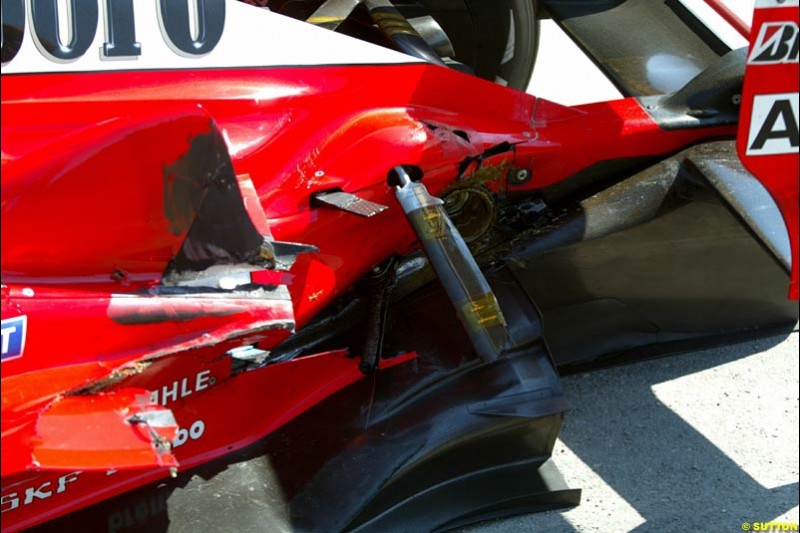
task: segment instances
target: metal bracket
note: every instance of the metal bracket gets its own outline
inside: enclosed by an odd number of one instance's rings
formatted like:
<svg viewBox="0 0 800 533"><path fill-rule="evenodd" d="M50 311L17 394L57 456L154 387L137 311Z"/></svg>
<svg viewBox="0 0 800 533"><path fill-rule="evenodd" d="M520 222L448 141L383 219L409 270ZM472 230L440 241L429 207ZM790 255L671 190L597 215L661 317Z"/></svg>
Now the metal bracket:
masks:
<svg viewBox="0 0 800 533"><path fill-rule="evenodd" d="M356 215L369 218L378 214L388 209L388 207L380 204L362 199L353 194L339 191L335 192L331 192L321 193L314 196L315 200L326 205L331 206Z"/></svg>

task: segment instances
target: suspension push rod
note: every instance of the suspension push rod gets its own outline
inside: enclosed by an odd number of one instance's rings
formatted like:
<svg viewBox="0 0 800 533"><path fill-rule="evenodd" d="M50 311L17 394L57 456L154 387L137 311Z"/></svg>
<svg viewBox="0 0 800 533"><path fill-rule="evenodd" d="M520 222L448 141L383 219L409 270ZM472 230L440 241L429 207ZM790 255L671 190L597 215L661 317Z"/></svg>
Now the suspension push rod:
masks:
<svg viewBox="0 0 800 533"><path fill-rule="evenodd" d="M452 303L461 322L464 327L477 354L486 362L494 361L506 347L508 337L506 322L493 292L462 237L445 212L442 200L431 195L422 183L414 182L403 167L395 167L398 183L395 188L396 196L419 240L434 270Z"/></svg>

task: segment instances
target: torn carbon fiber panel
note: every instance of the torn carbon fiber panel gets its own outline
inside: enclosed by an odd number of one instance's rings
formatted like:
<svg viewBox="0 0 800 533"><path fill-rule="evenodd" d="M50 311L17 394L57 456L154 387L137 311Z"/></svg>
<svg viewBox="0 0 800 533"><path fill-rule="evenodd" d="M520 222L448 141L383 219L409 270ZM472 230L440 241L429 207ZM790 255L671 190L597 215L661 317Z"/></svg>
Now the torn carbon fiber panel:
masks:
<svg viewBox="0 0 800 533"><path fill-rule="evenodd" d="M503 307L518 349L487 365L477 360L443 290L431 284L393 306L388 317L384 354L389 357L413 349L419 354L415 361L383 370L340 391L263 440L224 459L181 474L177 479L148 486L47 524L36 531L209 531L374 532L442 530L485 519L578 504L581 491L568 489L549 458L568 406L540 334L538 315L527 298L516 300ZM510 272L502 268L488 279L500 298L523 294ZM259 400L269 409L268 392Z"/></svg>

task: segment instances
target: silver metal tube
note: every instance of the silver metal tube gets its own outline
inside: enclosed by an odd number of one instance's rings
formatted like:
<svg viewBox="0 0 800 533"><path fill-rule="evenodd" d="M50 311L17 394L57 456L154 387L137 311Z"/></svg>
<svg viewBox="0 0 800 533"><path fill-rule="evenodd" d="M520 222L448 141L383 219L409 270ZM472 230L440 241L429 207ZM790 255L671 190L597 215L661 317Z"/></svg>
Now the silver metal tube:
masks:
<svg viewBox="0 0 800 533"><path fill-rule="evenodd" d="M343 22L361 2L363 0L326 0L306 21L306 22L332 30L337 29L339 25Z"/></svg>
<svg viewBox="0 0 800 533"><path fill-rule="evenodd" d="M486 362L494 361L506 346L507 338L506 323L495 296L463 239L444 211L442 200L431 195L423 184L413 181L403 168L396 166L395 170L399 178L399 184L396 188L396 195L430 262L454 307L478 355Z"/></svg>
<svg viewBox="0 0 800 533"><path fill-rule="evenodd" d="M411 25L430 46L442 57L447 57L451 58L455 57L455 53L453 45L445 31L433 17L428 16L407 19Z"/></svg>

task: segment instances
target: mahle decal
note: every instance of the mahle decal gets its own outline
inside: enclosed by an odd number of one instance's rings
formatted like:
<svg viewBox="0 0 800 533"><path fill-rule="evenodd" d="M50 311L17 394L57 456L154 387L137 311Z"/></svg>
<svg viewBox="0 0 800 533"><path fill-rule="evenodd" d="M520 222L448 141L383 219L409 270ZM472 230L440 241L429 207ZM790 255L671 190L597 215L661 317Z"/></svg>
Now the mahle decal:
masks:
<svg viewBox="0 0 800 533"><path fill-rule="evenodd" d="M185 377L180 380L173 381L169 384L156 389L150 393L150 402L156 404L167 406L170 402L182 399L194 393L205 389L215 384L216 380L211 374L211 370L204 370L196 374L193 379Z"/></svg>

